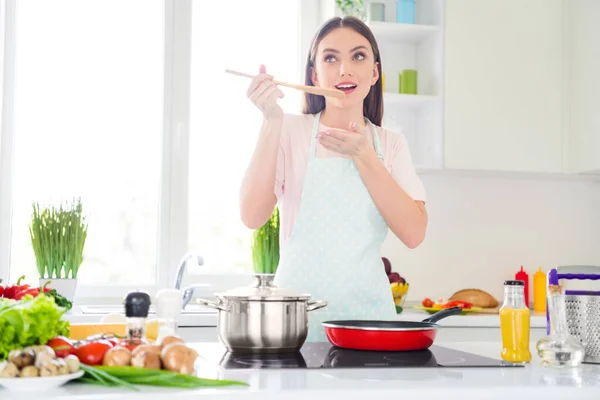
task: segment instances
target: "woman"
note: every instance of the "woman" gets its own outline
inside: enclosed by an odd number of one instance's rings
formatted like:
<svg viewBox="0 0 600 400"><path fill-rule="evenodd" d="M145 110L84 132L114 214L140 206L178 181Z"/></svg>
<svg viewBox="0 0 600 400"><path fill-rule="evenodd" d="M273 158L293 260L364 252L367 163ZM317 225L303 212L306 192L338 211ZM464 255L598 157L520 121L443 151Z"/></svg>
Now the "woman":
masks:
<svg viewBox="0 0 600 400"><path fill-rule="evenodd" d="M281 255L275 279L278 286L312 294L312 299L328 301L328 307L310 313L309 335L306 341L326 341L321 322L330 319L395 319L396 312L388 279L381 261L380 249L389 229L409 248L416 248L424 239L427 223L424 188L414 169L408 147L403 135L381 128L383 110L380 55L377 44L369 28L355 17L332 18L317 32L310 49L306 66L306 85L341 89L347 96L341 99L305 94L302 115L285 114L276 101L284 95L263 66L248 88L248 97L262 111L264 118L257 145L242 184L240 205L242 222L251 229L259 228L267 221L277 204L280 208Z"/></svg>

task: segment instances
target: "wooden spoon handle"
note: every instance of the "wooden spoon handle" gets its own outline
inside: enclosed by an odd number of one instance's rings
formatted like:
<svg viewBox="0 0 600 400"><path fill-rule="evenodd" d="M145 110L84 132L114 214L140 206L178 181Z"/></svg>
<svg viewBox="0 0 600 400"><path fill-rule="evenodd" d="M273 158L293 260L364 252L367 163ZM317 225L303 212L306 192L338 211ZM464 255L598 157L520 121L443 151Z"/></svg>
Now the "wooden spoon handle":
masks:
<svg viewBox="0 0 600 400"><path fill-rule="evenodd" d="M303 91L309 93L318 95L329 96L340 98L347 97L343 91L335 89L323 88L313 86L301 85L289 83L273 80L276 85L287 87ZM255 76L244 73L227 69L225 71L231 74L249 78L253 78Z"/></svg>

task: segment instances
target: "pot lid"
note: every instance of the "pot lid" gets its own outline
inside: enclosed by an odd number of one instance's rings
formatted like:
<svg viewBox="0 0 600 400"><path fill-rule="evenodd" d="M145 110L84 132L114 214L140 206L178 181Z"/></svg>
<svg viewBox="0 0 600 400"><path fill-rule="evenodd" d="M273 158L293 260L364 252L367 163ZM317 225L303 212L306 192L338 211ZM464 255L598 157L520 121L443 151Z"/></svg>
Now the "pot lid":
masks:
<svg viewBox="0 0 600 400"><path fill-rule="evenodd" d="M289 300L305 300L310 298L310 294L297 292L293 290L277 287L273 282L275 275L273 274L253 274L254 280L251 285L230 290L223 293L219 293L215 296L227 299L237 299L260 300L266 301Z"/></svg>

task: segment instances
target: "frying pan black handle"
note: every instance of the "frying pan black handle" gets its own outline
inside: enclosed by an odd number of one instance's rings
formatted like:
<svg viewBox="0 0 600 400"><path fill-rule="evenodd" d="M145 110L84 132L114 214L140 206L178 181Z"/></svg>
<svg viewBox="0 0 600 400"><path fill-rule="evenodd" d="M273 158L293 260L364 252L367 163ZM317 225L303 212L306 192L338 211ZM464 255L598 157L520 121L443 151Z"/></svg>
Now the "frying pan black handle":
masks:
<svg viewBox="0 0 600 400"><path fill-rule="evenodd" d="M423 320L422 322L429 323L435 323L440 320L447 317L454 315L457 315L462 313L462 308L460 307L453 307L438 312Z"/></svg>

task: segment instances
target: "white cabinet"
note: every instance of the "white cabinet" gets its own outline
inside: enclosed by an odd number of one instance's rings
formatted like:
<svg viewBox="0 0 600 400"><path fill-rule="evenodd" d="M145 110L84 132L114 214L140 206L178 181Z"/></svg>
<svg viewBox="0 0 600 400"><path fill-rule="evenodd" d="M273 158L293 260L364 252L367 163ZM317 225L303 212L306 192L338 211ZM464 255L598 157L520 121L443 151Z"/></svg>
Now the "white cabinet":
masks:
<svg viewBox="0 0 600 400"><path fill-rule="evenodd" d="M569 0L567 10L567 29L566 56L568 61L567 68L569 79L569 168L571 172L600 172L600 24L600 1L594 0Z"/></svg>
<svg viewBox="0 0 600 400"><path fill-rule="evenodd" d="M452 0L445 2L444 59L444 166L449 169L543 172L560 173L563 169L563 109L562 78L562 0Z"/></svg>

